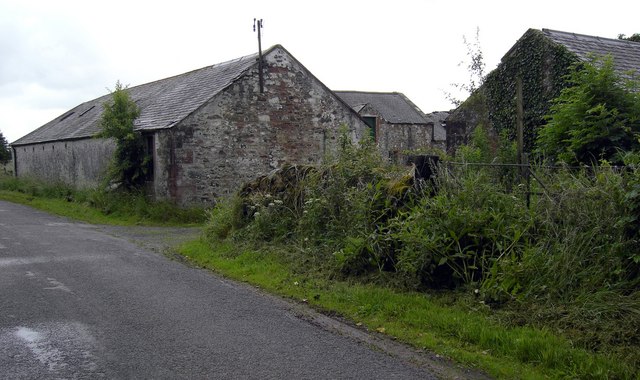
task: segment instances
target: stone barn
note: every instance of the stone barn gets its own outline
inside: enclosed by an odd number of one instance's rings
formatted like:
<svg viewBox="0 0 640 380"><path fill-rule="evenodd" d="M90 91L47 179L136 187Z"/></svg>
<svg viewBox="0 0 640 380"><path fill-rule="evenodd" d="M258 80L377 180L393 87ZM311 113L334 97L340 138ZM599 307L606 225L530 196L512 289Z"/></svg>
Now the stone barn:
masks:
<svg viewBox="0 0 640 380"><path fill-rule="evenodd" d="M331 91L279 44L263 52L261 73L258 54L254 54L161 80L129 88L128 92L142 111L134 125L144 136L153 161L152 171L148 179L148 191L157 199L166 199L182 204L211 204L217 198L231 195L244 183L286 164L318 164L327 153L336 148L340 128L346 126L351 137L357 141L368 133L368 126L344 101ZM114 142L95 138L104 103L111 99L109 94L77 106L12 144L16 175L37 177L52 182L62 182L79 187L99 186L114 150ZM263 92L260 85L261 75L263 80Z"/></svg>
<svg viewBox="0 0 640 380"><path fill-rule="evenodd" d="M369 133L376 143L382 156L394 160L400 155L409 151L418 151L425 148L432 147L445 148L446 134L443 124L449 113L445 112L436 112L426 115L402 93L390 92L336 91L336 94L356 111L369 127Z"/></svg>

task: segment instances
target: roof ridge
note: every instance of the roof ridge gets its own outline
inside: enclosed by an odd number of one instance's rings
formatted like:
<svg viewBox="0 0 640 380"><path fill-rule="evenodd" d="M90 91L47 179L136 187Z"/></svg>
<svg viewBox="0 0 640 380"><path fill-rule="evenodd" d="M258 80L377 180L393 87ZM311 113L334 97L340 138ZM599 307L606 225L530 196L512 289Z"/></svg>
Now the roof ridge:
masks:
<svg viewBox="0 0 640 380"><path fill-rule="evenodd" d="M335 93L349 93L368 94L379 94L398 95L403 95L402 93L394 91L393 92L367 91L347 90L334 90Z"/></svg>
<svg viewBox="0 0 640 380"><path fill-rule="evenodd" d="M636 44L640 44L640 42L633 41L616 38L598 36L594 35L590 35L578 33L561 31L547 28L542 28L541 31L546 34L548 32L555 33L559 33L576 37L578 36L582 37L586 37L601 40L607 40L613 42L627 44L627 43Z"/></svg>

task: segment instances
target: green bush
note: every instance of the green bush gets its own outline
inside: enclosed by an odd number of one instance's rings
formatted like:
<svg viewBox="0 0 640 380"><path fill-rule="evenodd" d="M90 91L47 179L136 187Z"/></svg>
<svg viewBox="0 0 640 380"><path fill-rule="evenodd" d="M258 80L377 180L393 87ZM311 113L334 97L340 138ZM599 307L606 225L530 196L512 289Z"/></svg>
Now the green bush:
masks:
<svg viewBox="0 0 640 380"><path fill-rule="evenodd" d="M105 182L118 184L128 191L136 191L142 189L146 181L150 167L151 158L146 150L144 138L140 131L134 130L134 122L140 113L138 106L128 93L127 89L118 80L109 100L103 104L103 112L98 122L99 130L95 137L113 139L116 145Z"/></svg>
<svg viewBox="0 0 640 380"><path fill-rule="evenodd" d="M574 65L573 70L569 78L570 87L563 89L559 97L555 99L551 108L547 124L540 130L537 142L539 152L550 158L571 164L584 163L593 165L603 160L608 160L618 164L622 162L621 155L628 151L638 151L640 147L638 136L640 132L640 96L638 89L640 85L637 80L626 80L616 72L612 56L593 57L591 61Z"/></svg>
<svg viewBox="0 0 640 380"><path fill-rule="evenodd" d="M523 249L531 226L531 218L523 198L500 190L499 185L489 180L485 170L468 170L464 176L449 180L441 172L437 195L430 197L426 197L403 218L395 220L398 224L395 236L401 249L398 258L398 270L406 276L412 277L422 286L434 288L448 287L452 288L464 284L479 284L497 260L507 255L519 255Z"/></svg>

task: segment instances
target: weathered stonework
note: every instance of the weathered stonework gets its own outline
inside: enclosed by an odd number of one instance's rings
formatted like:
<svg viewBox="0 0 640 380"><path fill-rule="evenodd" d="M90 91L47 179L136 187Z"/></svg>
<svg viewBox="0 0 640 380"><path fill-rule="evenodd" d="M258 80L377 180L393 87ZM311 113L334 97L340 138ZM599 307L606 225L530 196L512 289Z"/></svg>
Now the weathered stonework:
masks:
<svg viewBox="0 0 640 380"><path fill-rule="evenodd" d="M427 148L433 146L433 123L428 124L392 123L386 121L378 111L369 105L367 105L360 110L359 115L363 117L375 117L376 121L375 142L383 158L393 160L400 154L408 152Z"/></svg>
<svg viewBox="0 0 640 380"><path fill-rule="evenodd" d="M444 146L446 132L442 126L448 112L436 112L426 115L402 93L395 92L336 91L337 95L348 104L369 125L370 135L375 136L375 142L382 157L397 163L400 155L411 153L422 153L430 148Z"/></svg>
<svg viewBox="0 0 640 380"><path fill-rule="evenodd" d="M215 199L233 194L240 186L285 164L318 164L327 153L335 150L340 127L344 125L348 126L352 138L357 141L366 133L366 125L342 102L300 64L283 50L276 48L264 57L264 94L259 92L259 75L257 67L239 79L173 128L156 132L154 142L155 147L154 166L154 191L157 198L174 200L182 204L213 203Z"/></svg>
<svg viewBox="0 0 640 380"><path fill-rule="evenodd" d="M82 139L80 140L71 140L50 142L20 146L14 148L15 175L23 177L30 177L53 183L59 182L73 185L79 188L97 187L103 179L115 147L114 141L102 139Z"/></svg>
<svg viewBox="0 0 640 380"><path fill-rule="evenodd" d="M133 126L145 136L149 150L153 155L153 170L148 179L147 191L157 199L171 200L179 204L212 204L219 198L231 195L244 184L285 164L316 164L336 148L341 127L345 126L352 139L357 142L368 131L366 125L352 109L317 79L280 45L266 50L263 59L264 93L260 91L259 81L260 75L257 55L247 56L161 80L133 87L126 90L142 111ZM51 182L65 182L78 187L91 187L99 184L113 154L114 144L108 141L90 138L98 132L103 103L110 101L109 94L81 104L20 139L12 145L15 150L18 176L32 176Z"/></svg>

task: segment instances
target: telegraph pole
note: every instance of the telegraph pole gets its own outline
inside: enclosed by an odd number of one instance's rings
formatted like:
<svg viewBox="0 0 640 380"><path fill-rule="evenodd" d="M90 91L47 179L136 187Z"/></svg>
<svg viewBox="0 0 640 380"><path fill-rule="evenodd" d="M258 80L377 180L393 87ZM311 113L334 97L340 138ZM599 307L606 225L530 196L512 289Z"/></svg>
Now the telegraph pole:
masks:
<svg viewBox="0 0 640 380"><path fill-rule="evenodd" d="M257 31L258 36L259 54L259 80L260 94L264 93L263 67L263 62L261 44L261 30L263 27L263 20L254 18L254 22L253 29L255 33Z"/></svg>
<svg viewBox="0 0 640 380"><path fill-rule="evenodd" d="M523 104L523 92L522 88L523 86L521 77L518 76L516 79L516 120L517 142L517 163L521 165L524 163L524 154L523 121L524 117Z"/></svg>

